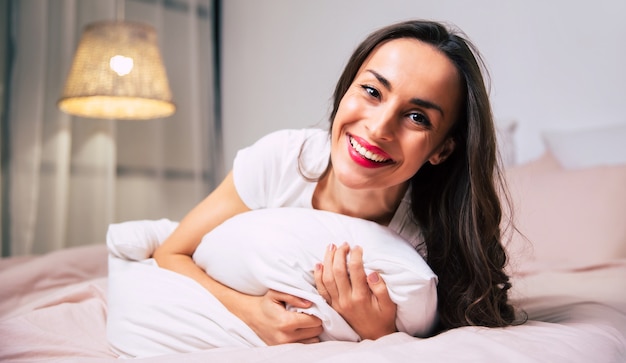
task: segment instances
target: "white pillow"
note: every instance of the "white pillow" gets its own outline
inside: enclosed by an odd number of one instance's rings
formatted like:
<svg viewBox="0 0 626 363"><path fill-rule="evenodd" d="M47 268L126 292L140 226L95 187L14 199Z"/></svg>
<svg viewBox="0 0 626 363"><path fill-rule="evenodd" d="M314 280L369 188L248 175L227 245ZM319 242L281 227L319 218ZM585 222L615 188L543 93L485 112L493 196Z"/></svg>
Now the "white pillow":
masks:
<svg viewBox="0 0 626 363"><path fill-rule="evenodd" d="M322 341L333 340L358 341L359 337L343 319L323 300L314 287L313 269L315 264L322 261L327 246L331 243L339 244L345 241L363 246L365 271L378 271L387 285L391 298L398 306L396 323L398 330L418 337L428 335L435 321L437 302L436 286L437 278L422 258L411 245L394 232L373 222L324 211L296 208L277 208L256 210L238 215L221 224L204 237L193 256L196 263L215 279L230 287L248 294L262 295L270 288L310 300L315 305L301 312L317 315L324 323L324 332L320 337ZM177 223L165 219L156 221L142 220L110 225L107 235L107 242L112 261L109 268L109 313L107 329L110 343L116 350L126 356L145 356L148 352L191 351L219 346L225 342L242 342L252 346L260 344L257 336L250 337L251 331L226 312L222 306L193 294L193 286L199 289L198 293L209 294L202 286L183 276L158 268L149 258L156 247L166 239L176 227ZM173 317L184 323L171 323ZM181 278L180 283L172 280L176 276ZM204 327L199 337L198 326Z"/></svg>
<svg viewBox="0 0 626 363"><path fill-rule="evenodd" d="M131 261L139 261L150 258L156 249L174 230L178 226L177 222L170 221L169 219L161 219L159 220L144 220L128 221L110 225L107 231L107 247L110 254L118 258Z"/></svg>
<svg viewBox="0 0 626 363"><path fill-rule="evenodd" d="M617 165L626 164L626 123L617 125L598 127L564 131L547 131L543 133L543 138L547 148L557 159L562 166L567 169L578 169L582 168L606 165Z"/></svg>
<svg viewBox="0 0 626 363"><path fill-rule="evenodd" d="M365 272L378 271L387 285L392 300L398 305L396 325L399 330L417 336L426 336L430 331L435 320L437 301L435 275L423 259L409 243L393 231L376 223L331 212L300 208L276 208L256 210L238 215L226 221L205 236L193 256L194 261L216 280L241 292L253 295L262 295L269 289L285 292L312 301L315 306L305 311L324 319L326 333L334 340L359 340L354 332L349 339L343 332L350 328L341 318L318 294L315 288L313 273L315 264L322 261L327 246L332 243L338 245L344 242L363 247ZM332 324L341 326L342 336L335 336Z"/></svg>

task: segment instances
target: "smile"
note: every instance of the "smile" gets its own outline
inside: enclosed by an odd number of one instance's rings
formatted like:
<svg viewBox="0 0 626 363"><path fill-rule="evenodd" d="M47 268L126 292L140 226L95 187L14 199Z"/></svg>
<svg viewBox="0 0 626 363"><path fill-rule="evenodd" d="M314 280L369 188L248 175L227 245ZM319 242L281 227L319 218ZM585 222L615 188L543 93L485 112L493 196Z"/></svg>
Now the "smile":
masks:
<svg viewBox="0 0 626 363"><path fill-rule="evenodd" d="M353 151L359 154L358 155L367 160L379 164L384 164L392 162L392 159L388 157L382 155L371 147L367 148L359 143L354 137L348 135L349 141Z"/></svg>

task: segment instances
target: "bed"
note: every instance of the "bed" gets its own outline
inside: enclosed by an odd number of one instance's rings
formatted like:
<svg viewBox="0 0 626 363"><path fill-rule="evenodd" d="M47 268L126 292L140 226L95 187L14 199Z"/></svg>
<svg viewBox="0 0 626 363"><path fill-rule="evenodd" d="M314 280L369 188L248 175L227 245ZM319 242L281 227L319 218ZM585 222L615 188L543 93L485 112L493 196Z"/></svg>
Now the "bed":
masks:
<svg viewBox="0 0 626 363"><path fill-rule="evenodd" d="M577 158L569 160L564 155L580 152L578 144L547 135L547 152L541 158L506 169L506 175L514 203L517 226L524 235L513 231L507 247L510 254L509 271L513 281L512 301L529 316L525 324L503 328L462 327L428 338L416 338L404 333L396 333L373 341L367 340L359 342L329 341L311 345L294 344L266 347L223 347L187 353L175 353L135 359L140 362L348 362L396 362L409 361L432 362L626 362L626 163L620 159L607 163ZM108 251L104 244L72 248L43 255L6 258L0 261L0 362L111 362L119 359L107 341Z"/></svg>

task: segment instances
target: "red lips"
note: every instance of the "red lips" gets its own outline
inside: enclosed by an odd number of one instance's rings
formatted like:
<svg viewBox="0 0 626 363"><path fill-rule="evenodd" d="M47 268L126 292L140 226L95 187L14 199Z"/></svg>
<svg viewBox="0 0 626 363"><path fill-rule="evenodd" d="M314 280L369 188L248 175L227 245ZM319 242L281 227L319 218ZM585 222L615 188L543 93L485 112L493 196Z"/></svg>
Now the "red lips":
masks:
<svg viewBox="0 0 626 363"><path fill-rule="evenodd" d="M393 161L389 155L381 149L375 146L370 144L363 139L353 135L347 134L346 137L348 153L353 161L363 167L370 168L377 168L385 166L393 162ZM352 144L351 139L353 139L358 144L357 148L362 148L373 154L371 158L366 157L356 150Z"/></svg>

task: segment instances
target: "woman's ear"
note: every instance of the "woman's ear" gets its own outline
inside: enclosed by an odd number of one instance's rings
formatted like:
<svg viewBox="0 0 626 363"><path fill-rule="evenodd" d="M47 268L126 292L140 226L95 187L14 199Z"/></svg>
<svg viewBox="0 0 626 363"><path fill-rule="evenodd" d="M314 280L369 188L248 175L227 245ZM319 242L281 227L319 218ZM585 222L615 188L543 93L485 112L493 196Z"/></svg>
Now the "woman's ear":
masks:
<svg viewBox="0 0 626 363"><path fill-rule="evenodd" d="M432 165L436 165L443 162L451 155L455 148L456 144L452 137L448 137L438 148L432 156L428 160Z"/></svg>

